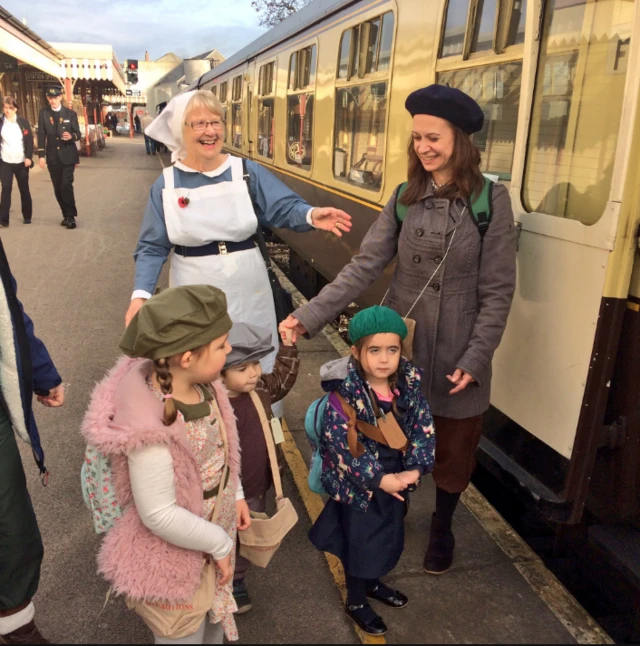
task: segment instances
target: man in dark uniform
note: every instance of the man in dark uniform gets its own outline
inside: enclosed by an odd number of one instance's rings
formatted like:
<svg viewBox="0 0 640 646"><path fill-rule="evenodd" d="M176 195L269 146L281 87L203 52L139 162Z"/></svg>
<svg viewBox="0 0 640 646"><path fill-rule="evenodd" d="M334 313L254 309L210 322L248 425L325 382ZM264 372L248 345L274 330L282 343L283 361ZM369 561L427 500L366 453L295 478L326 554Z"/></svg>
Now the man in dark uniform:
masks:
<svg viewBox="0 0 640 646"><path fill-rule="evenodd" d="M73 181L75 166L79 161L79 157L75 142L81 138L77 115L74 111L62 106L62 91L60 87L47 88L46 95L50 107L40 110L38 129L38 151L40 168L44 168L46 154L46 162L52 181L56 198L61 208L63 215L62 225L69 229L75 229L77 213L74 196Z"/></svg>

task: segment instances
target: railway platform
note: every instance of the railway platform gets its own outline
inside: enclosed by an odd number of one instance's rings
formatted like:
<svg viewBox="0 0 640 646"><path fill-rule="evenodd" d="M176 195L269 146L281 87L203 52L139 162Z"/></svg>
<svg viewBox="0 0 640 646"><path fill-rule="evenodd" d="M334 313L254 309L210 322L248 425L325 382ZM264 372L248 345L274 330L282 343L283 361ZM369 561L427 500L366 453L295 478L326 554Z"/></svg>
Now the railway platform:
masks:
<svg viewBox="0 0 640 646"><path fill-rule="evenodd" d="M59 226L60 216L47 173L33 173L31 184L34 207L33 225L23 226L16 191L9 228L2 231L2 239L19 286L19 296L35 322L37 334L46 342L67 387L67 401L59 411L35 406L52 481L46 489L41 486L28 448L21 450L45 548L41 585L35 600L37 622L44 635L54 643L151 643L151 634L119 598L106 598L107 586L96 574L95 558L100 540L94 533L81 497L79 472L85 447L78 430L93 386L115 362L133 277L132 255L149 189L161 170L164 157L145 155L143 139L112 139L97 156L82 160L76 174L75 188L79 214L77 230L69 231ZM302 362L297 384L286 401L285 488L301 518L266 571L253 569L246 578L255 607L237 620L241 643L584 643L612 643L608 637L474 488L467 490L454 520L457 543L454 567L442 577L429 576L421 570L435 490L429 478L412 498L407 521L407 545L400 564L387 579L410 597L409 606L401 612L385 608L380 609L390 630L384 639L361 636L342 612L343 577L338 563L315 550L305 536L323 501L305 487L309 451L302 426L307 405L321 393L318 376L320 365L347 350L337 334L328 329L314 340L300 342Z"/></svg>

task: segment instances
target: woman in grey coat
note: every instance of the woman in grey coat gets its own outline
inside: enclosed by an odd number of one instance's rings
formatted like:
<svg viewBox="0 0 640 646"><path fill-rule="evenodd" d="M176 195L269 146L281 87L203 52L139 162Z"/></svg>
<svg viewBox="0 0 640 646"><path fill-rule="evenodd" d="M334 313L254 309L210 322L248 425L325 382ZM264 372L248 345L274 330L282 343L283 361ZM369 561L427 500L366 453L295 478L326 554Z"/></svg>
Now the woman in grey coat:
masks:
<svg viewBox="0 0 640 646"><path fill-rule="evenodd" d="M396 218L396 191L364 238L359 252L337 277L306 305L295 311L282 325L313 337L373 283L397 254L397 263L385 304L416 321L412 360L424 370L423 386L434 417L436 432L436 462L433 474L437 486L436 509L432 519L429 546L423 563L427 573L442 574L452 565L455 540L450 526L461 493L467 488L475 465L475 452L481 436L482 414L489 408L492 358L504 331L516 283L516 232L508 190L499 184L491 188L492 221L483 236L470 211L470 196L479 195L485 181L480 171L480 153L469 136L483 127L484 115L476 102L459 90L436 84L413 92L404 104L414 119L409 149L408 186L398 201L409 208L401 225Z"/></svg>

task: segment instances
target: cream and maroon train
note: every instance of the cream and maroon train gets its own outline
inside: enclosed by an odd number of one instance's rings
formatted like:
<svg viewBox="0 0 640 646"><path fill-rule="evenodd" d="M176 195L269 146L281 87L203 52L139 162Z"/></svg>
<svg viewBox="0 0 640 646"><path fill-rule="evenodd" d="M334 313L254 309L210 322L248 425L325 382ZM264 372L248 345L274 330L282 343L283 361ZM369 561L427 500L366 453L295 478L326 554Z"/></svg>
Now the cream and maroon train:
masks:
<svg viewBox="0 0 640 646"><path fill-rule="evenodd" d="M301 235L278 230L278 235L291 246L295 279L308 296L338 272L358 249L360 240L397 185L406 178L406 152L411 124L403 104L410 91L434 82L456 86L474 97L486 112L485 128L473 137L482 152L482 170L508 186L519 228L518 285L504 339L495 357L492 401L479 454L480 461L507 485L525 495L546 518L566 523L578 523L586 506L601 522L622 521L640 526L640 266L638 251L640 195L640 39L638 3L632 0L316 0L199 79L198 87L210 88L225 105L227 149L260 162L312 203L338 206L353 214L355 227L342 241L318 232ZM360 300L363 305L378 301L386 280L381 280Z"/></svg>

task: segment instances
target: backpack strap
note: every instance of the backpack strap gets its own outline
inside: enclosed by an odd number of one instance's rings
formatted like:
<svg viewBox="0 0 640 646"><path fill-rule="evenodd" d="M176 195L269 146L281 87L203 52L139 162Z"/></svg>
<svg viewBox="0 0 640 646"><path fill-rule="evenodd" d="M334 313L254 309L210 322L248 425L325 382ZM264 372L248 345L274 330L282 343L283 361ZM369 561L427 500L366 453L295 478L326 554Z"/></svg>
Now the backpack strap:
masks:
<svg viewBox="0 0 640 646"><path fill-rule="evenodd" d="M395 193L394 204L394 211L396 219L398 235L399 235L404 220L407 214L409 206L399 202L399 198L400 198L407 188L409 182L402 182L397 188Z"/></svg>
<svg viewBox="0 0 640 646"><path fill-rule="evenodd" d="M479 194L471 200L470 210L473 220L477 227L482 241L488 229L492 218L492 197L494 182L483 175L483 187Z"/></svg>

